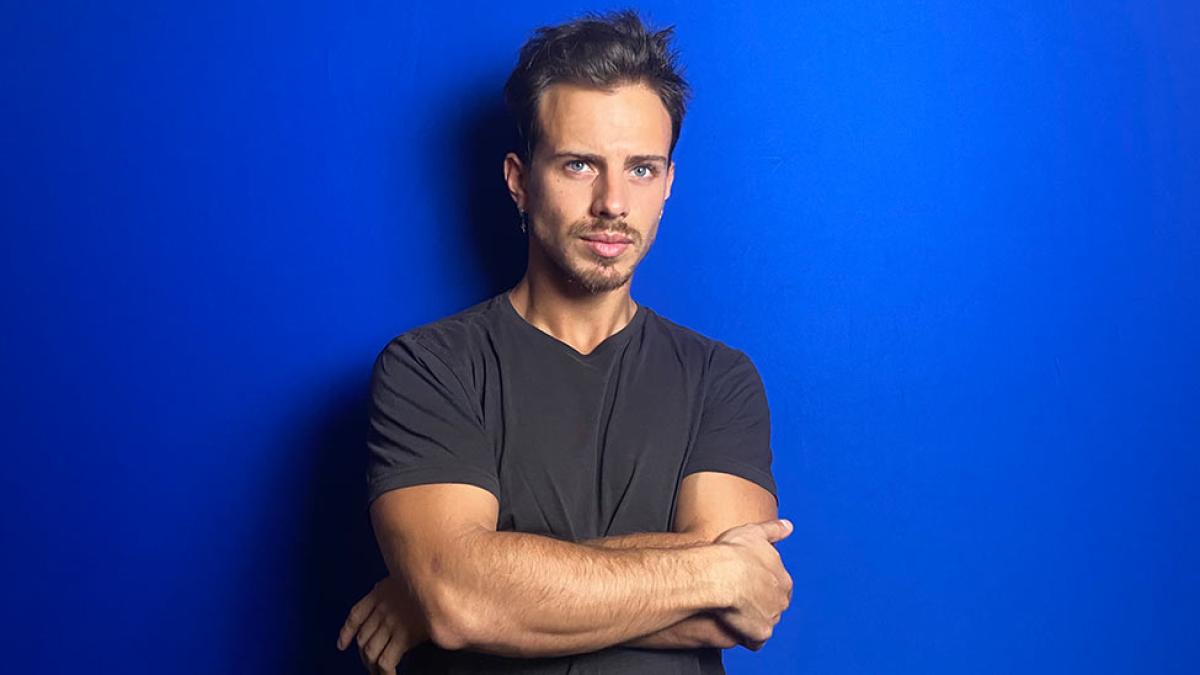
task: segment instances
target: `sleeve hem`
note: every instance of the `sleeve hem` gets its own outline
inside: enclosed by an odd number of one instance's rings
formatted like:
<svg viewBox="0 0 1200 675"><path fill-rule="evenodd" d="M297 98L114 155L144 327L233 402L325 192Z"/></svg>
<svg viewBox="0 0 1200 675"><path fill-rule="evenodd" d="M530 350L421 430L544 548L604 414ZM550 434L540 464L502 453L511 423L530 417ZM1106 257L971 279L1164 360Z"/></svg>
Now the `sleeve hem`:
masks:
<svg viewBox="0 0 1200 675"><path fill-rule="evenodd" d="M777 506L779 502L777 487L772 475L759 469L735 461L716 459L702 462L695 462L689 465L684 472L684 476L694 473L707 471L725 473L737 476L753 482L766 490L775 498Z"/></svg>
<svg viewBox="0 0 1200 675"><path fill-rule="evenodd" d="M417 467L388 473L369 480L367 500L368 506L384 493L392 490L424 484L451 483L474 485L490 491L500 502L500 489L498 479L489 472L460 464L431 467Z"/></svg>

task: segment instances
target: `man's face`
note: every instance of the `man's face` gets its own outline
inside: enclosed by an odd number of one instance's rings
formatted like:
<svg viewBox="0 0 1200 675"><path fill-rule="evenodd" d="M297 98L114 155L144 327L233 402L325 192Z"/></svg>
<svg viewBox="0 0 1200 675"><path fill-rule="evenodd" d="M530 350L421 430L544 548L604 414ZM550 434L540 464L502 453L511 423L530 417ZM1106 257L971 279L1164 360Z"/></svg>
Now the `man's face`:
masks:
<svg viewBox="0 0 1200 675"><path fill-rule="evenodd" d="M674 166L667 160L672 130L671 118L655 91L641 84L624 85L609 91L559 84L549 87L540 98L538 110L541 135L529 166L523 167L524 180L520 190L528 216L529 232L534 244L568 281L592 293L614 290L627 283L654 241L665 200L669 196Z"/></svg>

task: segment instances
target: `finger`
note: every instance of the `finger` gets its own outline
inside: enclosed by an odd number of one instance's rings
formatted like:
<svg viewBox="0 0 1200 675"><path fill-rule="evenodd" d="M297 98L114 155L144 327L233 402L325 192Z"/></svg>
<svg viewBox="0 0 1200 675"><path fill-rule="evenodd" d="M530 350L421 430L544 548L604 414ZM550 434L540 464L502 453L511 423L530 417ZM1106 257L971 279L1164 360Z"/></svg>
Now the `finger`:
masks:
<svg viewBox="0 0 1200 675"><path fill-rule="evenodd" d="M785 519L779 519L777 520L767 521L761 524L761 526L769 542L774 543L779 541L785 538L791 534L793 530L793 526L791 522Z"/></svg>
<svg viewBox="0 0 1200 675"><path fill-rule="evenodd" d="M337 643L337 648L343 651L351 644L355 635L362 623L360 619L348 615L342 627L340 628Z"/></svg>
<svg viewBox="0 0 1200 675"><path fill-rule="evenodd" d="M364 650L365 657L368 659L369 671L372 675L385 675L387 672L383 665L379 661L379 655L372 656L369 651L370 647L369 645L368 648ZM380 631L382 634L384 631ZM388 643L390 645L390 639Z"/></svg>
<svg viewBox="0 0 1200 675"><path fill-rule="evenodd" d="M379 628L367 641L364 647L364 652L370 663L373 664L377 663L379 656L390 641L392 634L391 628L389 623L385 622L379 626Z"/></svg>
<svg viewBox="0 0 1200 675"><path fill-rule="evenodd" d="M373 674L374 672L373 666L367 659L362 646L358 646L356 650L359 656L361 662L365 670L369 673Z"/></svg>
<svg viewBox="0 0 1200 675"><path fill-rule="evenodd" d="M408 636L393 633L392 639L382 653L378 662L378 664L386 675L392 675L397 667L401 659L404 655L411 647L408 643Z"/></svg>
<svg viewBox="0 0 1200 675"><path fill-rule="evenodd" d="M372 672L372 665L367 657L365 653L365 646L378 628L378 621L373 619L374 613L359 629L353 638L356 648L364 667L368 672Z"/></svg>
<svg viewBox="0 0 1200 675"><path fill-rule="evenodd" d="M379 629L383 621L385 613L381 607L377 607L366 620L356 634L355 639L360 649L366 646L369 641Z"/></svg>
<svg viewBox="0 0 1200 675"><path fill-rule="evenodd" d="M364 621L373 611L378 601L373 591L363 598L352 607L339 633L338 644L338 649L343 650L348 647L355 634Z"/></svg>
<svg viewBox="0 0 1200 675"><path fill-rule="evenodd" d="M374 636L374 632L370 634L364 634L364 631L360 630L357 640L357 650L362 663L367 672L373 675L377 672L374 659L368 654L368 646L371 640Z"/></svg>
<svg viewBox="0 0 1200 675"><path fill-rule="evenodd" d="M390 637L387 644L372 658L368 652L367 658L371 658L371 675L396 675L396 668L394 664L390 666L383 661L384 652L396 641L395 637ZM379 633L384 633L384 631L379 631Z"/></svg>
<svg viewBox="0 0 1200 675"><path fill-rule="evenodd" d="M718 620L720 624L735 640L738 644L746 647L748 649L755 650L758 648L750 646L754 643L759 642L750 637L750 634L731 621L731 617L728 612L722 612L717 614ZM758 645L761 646L761 641Z"/></svg>

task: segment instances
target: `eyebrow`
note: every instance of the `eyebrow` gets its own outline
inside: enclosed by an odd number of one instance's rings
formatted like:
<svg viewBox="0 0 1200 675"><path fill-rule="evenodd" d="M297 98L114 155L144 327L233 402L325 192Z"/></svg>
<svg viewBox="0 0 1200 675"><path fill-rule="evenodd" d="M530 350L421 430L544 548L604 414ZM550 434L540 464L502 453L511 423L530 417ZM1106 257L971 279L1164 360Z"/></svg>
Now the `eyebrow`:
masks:
<svg viewBox="0 0 1200 675"><path fill-rule="evenodd" d="M605 164L604 158L599 155L580 152L565 151L553 154L553 158L560 159L575 158L585 160L591 163L601 165ZM658 162L665 166L668 162L666 157L661 155L634 155L626 159L626 166L645 163Z"/></svg>

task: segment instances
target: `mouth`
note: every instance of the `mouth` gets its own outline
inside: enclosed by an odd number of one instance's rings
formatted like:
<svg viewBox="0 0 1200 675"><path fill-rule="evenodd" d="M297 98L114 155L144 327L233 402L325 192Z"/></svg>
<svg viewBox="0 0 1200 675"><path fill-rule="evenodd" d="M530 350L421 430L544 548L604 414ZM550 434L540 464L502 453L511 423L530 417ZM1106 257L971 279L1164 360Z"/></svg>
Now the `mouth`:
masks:
<svg viewBox="0 0 1200 675"><path fill-rule="evenodd" d="M615 258L625 252L632 245L632 241L628 236L612 234L590 234L581 237L595 254L604 258Z"/></svg>

